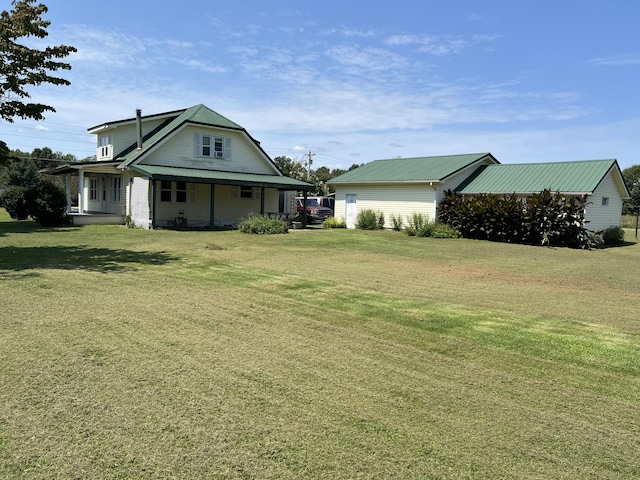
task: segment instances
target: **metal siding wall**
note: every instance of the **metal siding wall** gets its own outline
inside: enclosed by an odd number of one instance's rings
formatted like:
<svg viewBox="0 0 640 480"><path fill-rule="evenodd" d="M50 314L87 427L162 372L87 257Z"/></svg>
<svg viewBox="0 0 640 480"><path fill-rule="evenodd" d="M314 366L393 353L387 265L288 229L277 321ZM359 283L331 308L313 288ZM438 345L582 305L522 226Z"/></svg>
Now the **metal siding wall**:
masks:
<svg viewBox="0 0 640 480"><path fill-rule="evenodd" d="M595 231L602 230L614 226L621 226L622 200L614 181L611 175L608 175L589 198L590 205L587 206L587 212L584 218L590 222L586 224L587 229ZM602 206L602 197L609 197L609 206Z"/></svg>

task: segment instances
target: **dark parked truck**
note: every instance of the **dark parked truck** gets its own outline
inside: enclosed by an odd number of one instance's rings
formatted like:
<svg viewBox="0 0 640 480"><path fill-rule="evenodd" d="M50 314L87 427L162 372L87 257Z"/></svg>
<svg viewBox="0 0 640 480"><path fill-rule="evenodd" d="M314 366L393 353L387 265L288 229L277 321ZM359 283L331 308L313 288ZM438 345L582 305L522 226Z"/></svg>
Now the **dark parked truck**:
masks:
<svg viewBox="0 0 640 480"><path fill-rule="evenodd" d="M308 216L312 221L316 221L320 222L329 217L333 216L333 211L329 208L323 206L319 203L317 198L313 197L308 197L306 203L306 211ZM302 213L304 209L303 206L303 197L296 197L297 213Z"/></svg>

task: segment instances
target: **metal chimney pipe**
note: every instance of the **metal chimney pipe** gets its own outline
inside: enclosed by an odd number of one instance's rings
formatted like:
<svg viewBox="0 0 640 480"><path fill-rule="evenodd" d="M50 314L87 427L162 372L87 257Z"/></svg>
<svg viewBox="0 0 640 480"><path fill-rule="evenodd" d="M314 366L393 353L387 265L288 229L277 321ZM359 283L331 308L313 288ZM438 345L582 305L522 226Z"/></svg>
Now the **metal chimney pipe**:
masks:
<svg viewBox="0 0 640 480"><path fill-rule="evenodd" d="M137 149L140 150L142 149L142 136L141 115L141 111L140 109L136 109L136 116L137 138Z"/></svg>

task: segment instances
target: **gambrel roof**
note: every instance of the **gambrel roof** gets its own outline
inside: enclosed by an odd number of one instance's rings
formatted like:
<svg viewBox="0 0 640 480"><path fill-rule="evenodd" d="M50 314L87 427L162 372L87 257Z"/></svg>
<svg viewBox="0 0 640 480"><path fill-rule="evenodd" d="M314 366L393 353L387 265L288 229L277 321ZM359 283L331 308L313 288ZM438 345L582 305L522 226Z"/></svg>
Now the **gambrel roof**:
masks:
<svg viewBox="0 0 640 480"><path fill-rule="evenodd" d="M441 182L463 169L475 164L479 165L487 162L500 163L489 153L470 154L407 158L376 160L349 171L329 181L330 184L392 183L406 183Z"/></svg>
<svg viewBox="0 0 640 480"><path fill-rule="evenodd" d="M628 192L624 183L620 169L615 159L599 160L513 164L487 165L481 167L455 190L459 193L464 194L492 193L497 194L529 194L547 190L575 195L592 194L607 175L611 172L623 199L628 198Z"/></svg>

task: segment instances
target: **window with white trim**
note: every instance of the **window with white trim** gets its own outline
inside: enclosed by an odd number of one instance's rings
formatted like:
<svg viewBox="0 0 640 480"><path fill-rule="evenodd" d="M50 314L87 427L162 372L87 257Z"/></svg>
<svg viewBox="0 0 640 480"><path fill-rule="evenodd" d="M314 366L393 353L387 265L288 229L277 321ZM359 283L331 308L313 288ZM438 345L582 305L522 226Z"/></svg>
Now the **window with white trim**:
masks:
<svg viewBox="0 0 640 480"><path fill-rule="evenodd" d="M226 159L230 159L230 139L225 137L207 134L194 134L194 154L196 157Z"/></svg>
<svg viewBox="0 0 640 480"><path fill-rule="evenodd" d="M113 177L112 178L112 201L117 202L123 201L122 200L122 176L115 176Z"/></svg>
<svg viewBox="0 0 640 480"><path fill-rule="evenodd" d="M104 157L109 156L109 148L111 144L111 138L108 134L103 136L99 137L99 152L101 157Z"/></svg>
<svg viewBox="0 0 640 480"><path fill-rule="evenodd" d="M608 206L609 204L609 197L603 197L602 200L602 206Z"/></svg>
<svg viewBox="0 0 640 480"><path fill-rule="evenodd" d="M98 198L98 179L96 178L90 178L89 193L89 199L94 201L99 199Z"/></svg>

